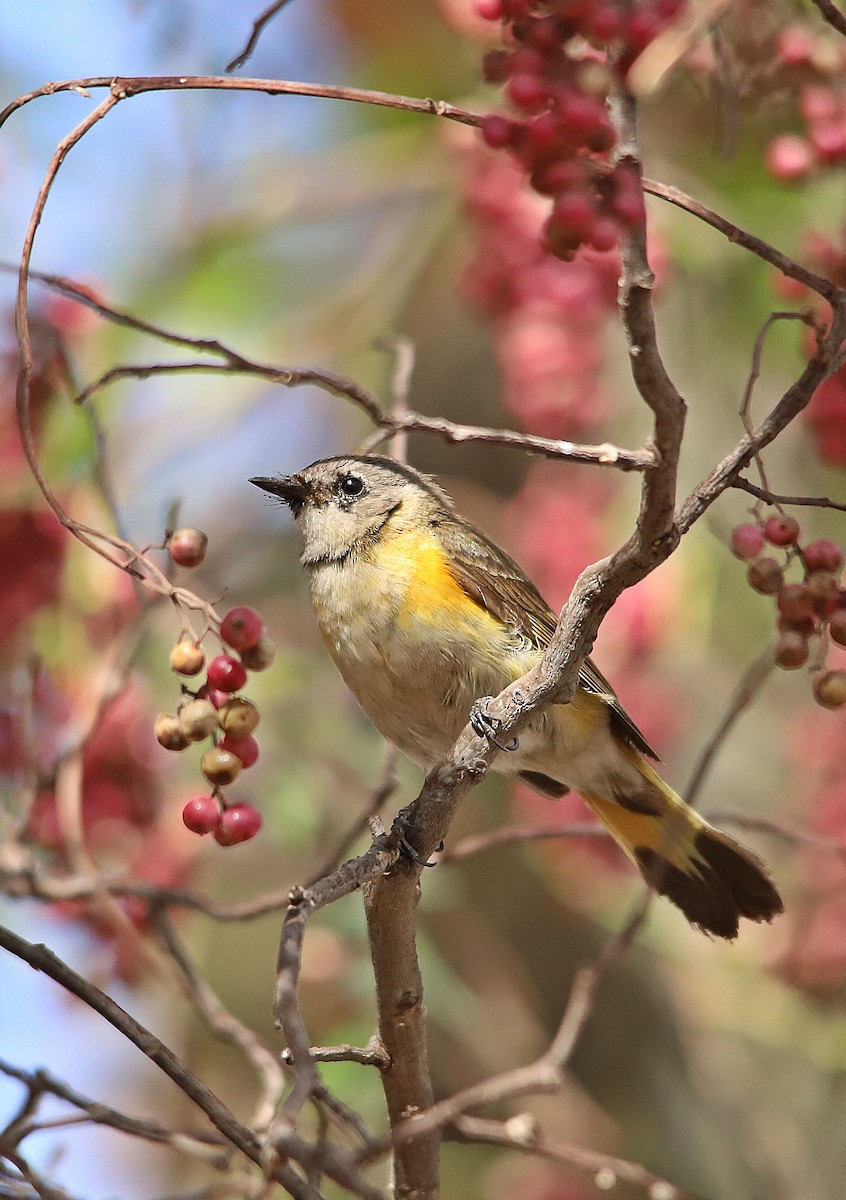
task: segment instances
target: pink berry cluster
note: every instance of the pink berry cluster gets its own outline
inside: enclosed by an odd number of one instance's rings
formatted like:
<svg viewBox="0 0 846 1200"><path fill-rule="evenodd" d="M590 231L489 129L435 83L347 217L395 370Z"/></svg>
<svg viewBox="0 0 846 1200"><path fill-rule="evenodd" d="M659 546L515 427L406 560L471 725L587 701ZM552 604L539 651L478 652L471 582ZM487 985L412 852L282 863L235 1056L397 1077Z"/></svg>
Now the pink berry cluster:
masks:
<svg viewBox="0 0 846 1200"><path fill-rule="evenodd" d="M820 384L803 414L803 420L811 435L818 456L826 464L837 467L846 466L846 367L840 367ZM812 229L807 230L802 237L802 263L841 288L846 286L846 227L842 226L836 238ZM779 297L791 303L800 303L807 309L813 311L820 325L829 325L832 312L828 303L800 282L778 273L773 277L773 286ZM805 332L805 348L808 354L814 353L816 346L815 334L810 329Z"/></svg>
<svg viewBox="0 0 846 1200"><path fill-rule="evenodd" d="M824 665L829 642L846 648L846 590L841 583L840 574L845 558L838 542L824 538L800 544L801 528L795 517L778 513L761 522L740 524L732 531L730 543L734 556L748 563L747 578L751 588L762 594L776 596L778 638L775 650L775 661L782 669L793 670L804 667L811 657L812 643L817 644L812 666L814 671L813 696L825 708L838 708L846 704L846 669L827 670ZM786 580L786 570L794 561L802 567L802 579ZM781 560L763 552L767 546L784 552Z"/></svg>
<svg viewBox="0 0 846 1200"><path fill-rule="evenodd" d="M629 165L609 166L609 154L615 144L615 134L607 116L606 103L614 69L624 74L644 48L679 14L685 0L643 0L625 4L602 0L477 0L477 11L486 18L502 22L511 47L489 52L482 63L486 81L502 85L518 118L497 113L486 115L481 126L482 138L492 150L510 149L527 174L534 190L553 202L544 230L545 248L555 256L569 262L585 244L600 252L613 249L624 229L641 226L646 218L638 175Z"/></svg>
<svg viewBox="0 0 846 1200"><path fill-rule="evenodd" d="M838 82L842 77L844 58L841 50L824 35L819 37L803 26L793 24L776 35L773 49L775 62L782 82L799 100L799 110L806 126L802 134L781 134L769 143L766 154L767 166L773 177L783 182L801 181L822 168L846 165L846 93Z"/></svg>
<svg viewBox="0 0 846 1200"><path fill-rule="evenodd" d="M159 743L168 750L181 751L194 743L211 740L200 761L201 771L212 791L192 798L183 807L182 818L187 829L202 836L211 832L219 845L230 846L253 839L262 826L261 816L253 806L245 803L226 803L222 789L235 781L243 770L253 766L259 757L259 746L253 734L260 721L260 711L252 701L238 694L246 684L249 671L262 671L271 665L276 652L259 613L251 607L237 606L225 614L218 632L225 651L208 662L200 641L189 636L181 638L170 653L171 670L184 677L198 677L205 668L205 679L196 691L182 683L182 699L175 714L163 713L156 718L154 733ZM199 530L180 530L167 543L172 557L183 566L197 566L205 553L206 537Z"/></svg>

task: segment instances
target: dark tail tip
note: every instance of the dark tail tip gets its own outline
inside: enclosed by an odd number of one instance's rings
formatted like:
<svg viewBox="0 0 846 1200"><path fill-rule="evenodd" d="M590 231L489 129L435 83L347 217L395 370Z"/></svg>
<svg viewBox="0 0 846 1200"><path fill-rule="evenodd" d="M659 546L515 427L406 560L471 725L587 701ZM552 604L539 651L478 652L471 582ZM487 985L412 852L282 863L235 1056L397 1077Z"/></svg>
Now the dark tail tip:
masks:
<svg viewBox="0 0 846 1200"><path fill-rule="evenodd" d="M690 922L705 932L727 939L736 938L740 917L757 921L769 921L784 910L782 900L763 864L754 854L726 835L711 829L704 829L697 834L695 848L698 857L690 857L686 871L669 862L652 848L636 847L634 851L644 877L655 889L678 906Z"/></svg>

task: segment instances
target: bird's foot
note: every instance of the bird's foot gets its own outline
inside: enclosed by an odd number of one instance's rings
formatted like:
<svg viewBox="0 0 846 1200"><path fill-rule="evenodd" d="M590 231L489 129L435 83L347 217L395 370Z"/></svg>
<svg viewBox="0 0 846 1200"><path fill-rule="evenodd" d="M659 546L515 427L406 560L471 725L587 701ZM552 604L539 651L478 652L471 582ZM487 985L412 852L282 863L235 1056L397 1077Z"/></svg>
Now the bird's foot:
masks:
<svg viewBox="0 0 846 1200"><path fill-rule="evenodd" d="M469 721L475 733L503 751L514 752L519 748L519 741L515 736L508 745L500 741L497 736L502 726L502 720L488 712L488 706L492 697L482 697L474 702L469 715Z"/></svg>

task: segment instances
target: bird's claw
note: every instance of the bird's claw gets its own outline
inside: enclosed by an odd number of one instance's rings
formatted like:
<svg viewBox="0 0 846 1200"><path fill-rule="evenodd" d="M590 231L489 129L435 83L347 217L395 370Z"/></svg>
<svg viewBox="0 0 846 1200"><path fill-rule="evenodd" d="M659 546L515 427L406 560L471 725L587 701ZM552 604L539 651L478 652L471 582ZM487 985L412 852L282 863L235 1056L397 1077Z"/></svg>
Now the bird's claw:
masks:
<svg viewBox="0 0 846 1200"><path fill-rule="evenodd" d="M491 697L484 697L474 703L469 716L470 723L475 733L502 751L513 752L519 748L519 740L515 736L508 745L500 741L497 736L502 726L502 721L499 717L493 716L486 710Z"/></svg>

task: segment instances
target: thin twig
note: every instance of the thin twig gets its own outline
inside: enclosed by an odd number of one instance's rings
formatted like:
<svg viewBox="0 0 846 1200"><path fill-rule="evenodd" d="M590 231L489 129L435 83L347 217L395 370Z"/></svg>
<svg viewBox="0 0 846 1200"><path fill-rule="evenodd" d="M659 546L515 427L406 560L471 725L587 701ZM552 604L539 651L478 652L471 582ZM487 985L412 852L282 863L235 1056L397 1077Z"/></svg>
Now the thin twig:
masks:
<svg viewBox="0 0 846 1200"><path fill-rule="evenodd" d="M751 438L753 434L750 411L755 386L760 377L764 345L769 331L773 325L780 321L798 320L813 328L819 338L821 334L818 319L808 310L803 312L789 311L773 311L764 322L755 339L752 358L752 363L739 412L742 424L747 436ZM753 453L753 459L757 468L762 488L769 492L769 486L761 454L756 446Z"/></svg>
<svg viewBox="0 0 846 1200"><path fill-rule="evenodd" d="M256 1033L228 1011L214 991L190 960L169 918L163 908L154 906L150 910L150 919L171 959L177 967L189 997L210 1028L242 1052L257 1074L261 1085L259 1101L249 1125L252 1129L261 1132L269 1128L284 1085L284 1074L277 1057L262 1044Z"/></svg>
<svg viewBox="0 0 846 1200"><path fill-rule="evenodd" d="M481 115L466 111L443 101L410 97L366 89L301 82L205 75L183 76L88 77L49 83L18 97L0 111L0 129L10 116L34 100L62 92L82 93L105 88L110 90L114 103L147 93L165 91L183 92L201 90L232 91L251 91L271 95L300 95L367 104L440 117L473 127L481 122Z"/></svg>
<svg viewBox="0 0 846 1200"><path fill-rule="evenodd" d="M78 1109L88 1120L152 1142L164 1144L208 1161L212 1165L227 1167L232 1156L226 1149L227 1143L217 1134L208 1134L169 1128L153 1120L134 1117L85 1096L45 1070L27 1071L0 1059L0 1072L24 1084L33 1093L49 1093Z"/></svg>
<svg viewBox="0 0 846 1200"><path fill-rule="evenodd" d="M842 35L846 36L846 15L834 4L833 0L813 0L813 2L825 20L829 24L838 32Z"/></svg>
<svg viewBox="0 0 846 1200"><path fill-rule="evenodd" d="M446 1132L447 1137L458 1141L502 1146L540 1157L574 1169L593 1178L596 1185L604 1191L611 1191L618 1182L630 1183L644 1190L650 1200L698 1200L690 1192L684 1191L637 1163L572 1144L550 1142L543 1136L534 1118L525 1112L503 1122L464 1115L456 1118Z"/></svg>
<svg viewBox="0 0 846 1200"><path fill-rule="evenodd" d="M699 792L716 757L739 718L759 692L775 666L772 646L768 646L745 671L716 728L704 746L696 762L685 791L685 801L693 808Z"/></svg>
<svg viewBox="0 0 846 1200"><path fill-rule="evenodd" d="M754 484L739 474L732 482L731 487L744 491L769 504L783 506L799 506L825 508L846 513L846 503L838 502L826 497L794 496L776 493L766 490Z"/></svg>
<svg viewBox="0 0 846 1200"><path fill-rule="evenodd" d="M276 0L255 19L247 42L241 52L237 55L226 65L225 69L228 74L244 65L251 56L265 27L290 0Z"/></svg>

